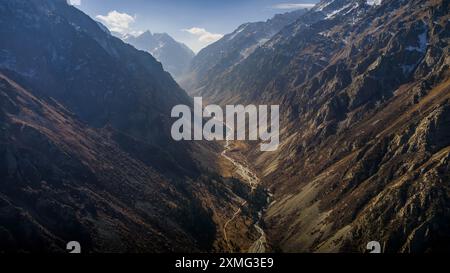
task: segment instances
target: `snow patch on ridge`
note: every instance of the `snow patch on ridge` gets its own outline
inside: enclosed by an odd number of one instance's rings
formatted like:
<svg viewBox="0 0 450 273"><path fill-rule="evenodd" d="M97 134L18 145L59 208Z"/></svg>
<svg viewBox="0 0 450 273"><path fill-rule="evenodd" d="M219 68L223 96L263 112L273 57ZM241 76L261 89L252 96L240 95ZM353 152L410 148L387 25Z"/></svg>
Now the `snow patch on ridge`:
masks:
<svg viewBox="0 0 450 273"><path fill-rule="evenodd" d="M327 14L328 15L324 18L326 19L330 19L337 15L338 14L351 6L353 4L349 3L351 4L348 4L337 10L335 10Z"/></svg>
<svg viewBox="0 0 450 273"><path fill-rule="evenodd" d="M374 6L381 5L382 1L383 0L367 0L366 3L371 6Z"/></svg>
<svg viewBox="0 0 450 273"><path fill-rule="evenodd" d="M329 2L320 3L316 5L315 10L318 11L323 11L323 9L324 9L332 3L334 1L327 1Z"/></svg>
<svg viewBox="0 0 450 273"><path fill-rule="evenodd" d="M242 26L231 35L228 39L228 40L232 40L247 27L247 24L245 24Z"/></svg>

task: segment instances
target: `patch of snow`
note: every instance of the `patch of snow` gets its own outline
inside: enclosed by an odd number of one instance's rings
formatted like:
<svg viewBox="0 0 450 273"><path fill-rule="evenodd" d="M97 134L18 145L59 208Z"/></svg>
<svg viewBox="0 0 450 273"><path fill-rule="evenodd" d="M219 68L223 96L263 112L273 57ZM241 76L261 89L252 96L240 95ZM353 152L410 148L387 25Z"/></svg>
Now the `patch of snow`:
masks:
<svg viewBox="0 0 450 273"><path fill-rule="evenodd" d="M349 4L348 4L337 10L335 10L327 14L328 15L324 18L326 19L330 19L332 18L343 11L348 8L353 4L351 3Z"/></svg>
<svg viewBox="0 0 450 273"><path fill-rule="evenodd" d="M383 0L367 0L366 3L371 6L376 6L381 5L382 1Z"/></svg>
<svg viewBox="0 0 450 273"><path fill-rule="evenodd" d="M323 9L330 5L333 1L327 1L329 2L325 2L320 4L320 3L316 5L315 10L318 11L323 11Z"/></svg>
<svg viewBox="0 0 450 273"><path fill-rule="evenodd" d="M247 27L247 24L243 25L231 35L228 39L228 40L232 40Z"/></svg>
<svg viewBox="0 0 450 273"><path fill-rule="evenodd" d="M157 44L159 45L152 50L150 50L150 52L153 56L153 54L157 54L157 52L165 46L165 43L161 41Z"/></svg>
<svg viewBox="0 0 450 273"><path fill-rule="evenodd" d="M324 32L319 32L318 34L324 37L331 37L331 32L329 31L322 31Z"/></svg>
<svg viewBox="0 0 450 273"><path fill-rule="evenodd" d="M356 2L354 6L353 4L353 7L346 11L343 15L346 15L353 11L355 9L359 7L359 4L357 3Z"/></svg>

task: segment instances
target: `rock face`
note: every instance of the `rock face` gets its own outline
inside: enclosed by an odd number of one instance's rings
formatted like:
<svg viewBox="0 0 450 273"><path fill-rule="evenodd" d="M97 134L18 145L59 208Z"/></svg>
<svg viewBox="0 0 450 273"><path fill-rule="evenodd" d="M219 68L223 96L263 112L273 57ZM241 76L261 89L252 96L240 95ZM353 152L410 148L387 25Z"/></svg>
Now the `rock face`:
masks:
<svg viewBox="0 0 450 273"><path fill-rule="evenodd" d="M225 243L221 235L221 226L235 209L235 196L229 183L216 173L217 151L212 144L175 142L170 138L171 108L177 104L191 104L191 100L152 56L131 46L112 36L93 20L63 0L6 0L0 2L0 115L0 252L52 252L65 251L66 243L75 240L81 243L83 252L150 252L173 251L223 251Z"/></svg>
<svg viewBox="0 0 450 273"><path fill-rule="evenodd" d="M191 63L189 71L182 79L179 83L192 95L200 94L205 95L201 90L209 82L231 69L245 59L277 33L284 27L294 22L298 17L306 11L297 9L296 11L276 15L272 18L264 22L248 23L242 25L232 33L225 36L216 42L202 50L195 56Z"/></svg>
<svg viewBox="0 0 450 273"><path fill-rule="evenodd" d="M193 51L184 44L176 41L172 37L165 33L158 33L152 34L149 30L137 37L131 36L124 39L125 42L134 46L138 49L146 51L152 54L152 56L162 63L164 69L167 71L177 80L186 73L191 61L195 55Z"/></svg>
<svg viewBox="0 0 450 273"><path fill-rule="evenodd" d="M301 251L334 252L338 251L363 252L368 241L380 241L385 252L429 252L450 250L450 188L449 169L450 145L449 111L450 107L449 50L449 2L440 0L378 1L326 0L301 16L296 22L287 26L242 61L223 73L197 80L203 86L197 91L212 103L280 104L281 144L278 151L271 153L259 153L257 148L248 150L247 154L263 174L266 185L274 194L274 200L264 217L269 239L280 251L292 252Z"/></svg>

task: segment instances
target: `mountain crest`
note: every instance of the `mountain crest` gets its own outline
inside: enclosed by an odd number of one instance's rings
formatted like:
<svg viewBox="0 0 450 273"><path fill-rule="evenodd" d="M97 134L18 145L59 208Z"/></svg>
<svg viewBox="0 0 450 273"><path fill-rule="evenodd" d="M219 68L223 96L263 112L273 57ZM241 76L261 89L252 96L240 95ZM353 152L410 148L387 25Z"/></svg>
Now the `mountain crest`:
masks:
<svg viewBox="0 0 450 273"><path fill-rule="evenodd" d="M184 74L195 54L191 49L184 44L176 41L171 36L166 33L153 33L148 30L138 36L130 36L124 39L124 41L134 46L138 49L146 51L153 55L157 60L161 62L165 70L169 72L175 79L179 79Z"/></svg>

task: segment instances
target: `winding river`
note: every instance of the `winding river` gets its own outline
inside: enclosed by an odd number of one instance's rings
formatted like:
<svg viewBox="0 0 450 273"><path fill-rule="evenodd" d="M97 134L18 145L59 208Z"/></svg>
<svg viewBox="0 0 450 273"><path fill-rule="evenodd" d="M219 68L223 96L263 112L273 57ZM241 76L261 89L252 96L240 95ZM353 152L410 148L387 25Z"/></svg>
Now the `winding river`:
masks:
<svg viewBox="0 0 450 273"><path fill-rule="evenodd" d="M230 129L228 135L227 133L224 149L221 154L221 156L231 163L235 168L237 174L250 186L252 194L259 184L260 180L256 174L249 168L243 164L232 158L227 154L231 149L229 135L234 132ZM258 213L259 217L258 221L253 225L260 235L260 236L252 245L248 250L248 253L265 253L267 241L265 232L260 226L260 222L262 218L262 211ZM227 229L228 225L234 221L239 215L242 211L242 208L247 205L248 201L245 201L240 204L240 207L236 210L231 218L224 224L223 229L223 235L228 247L231 253L233 250L230 244L227 234Z"/></svg>

